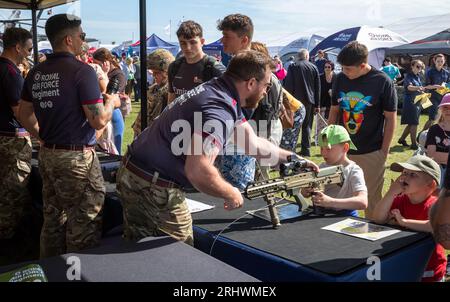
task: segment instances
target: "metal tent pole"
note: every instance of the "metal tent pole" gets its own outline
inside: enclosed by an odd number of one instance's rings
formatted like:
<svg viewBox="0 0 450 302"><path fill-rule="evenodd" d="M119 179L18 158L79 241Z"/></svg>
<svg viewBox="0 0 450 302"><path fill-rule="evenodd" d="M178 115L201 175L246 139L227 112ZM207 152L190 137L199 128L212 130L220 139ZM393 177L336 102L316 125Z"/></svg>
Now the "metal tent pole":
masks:
<svg viewBox="0 0 450 302"><path fill-rule="evenodd" d="M37 5L37 0L32 0L30 4L31 5L32 19L32 26L33 44L34 60L34 64L37 65L39 61L38 50L38 45L37 26L37 18L36 13L38 8Z"/></svg>
<svg viewBox="0 0 450 302"><path fill-rule="evenodd" d="M146 40L147 36L146 29L146 0L140 0L140 52L141 86L141 131L147 127L147 53Z"/></svg>

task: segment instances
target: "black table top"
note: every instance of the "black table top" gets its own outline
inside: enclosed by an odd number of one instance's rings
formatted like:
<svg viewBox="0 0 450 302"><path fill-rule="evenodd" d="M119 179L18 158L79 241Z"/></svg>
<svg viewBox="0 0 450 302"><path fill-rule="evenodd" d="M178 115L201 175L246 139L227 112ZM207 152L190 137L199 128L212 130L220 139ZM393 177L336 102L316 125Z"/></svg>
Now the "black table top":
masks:
<svg viewBox="0 0 450 302"><path fill-rule="evenodd" d="M339 275L365 264L369 257L375 255L381 257L399 251L423 240L432 240L429 234L404 230L388 237L373 242L368 240L358 238L321 229L321 228L343 220L349 217L334 215L318 216L308 215L284 221L279 229L273 229L270 222L254 216L248 215L240 219L228 227L235 219L244 215L246 211L265 207L266 203L262 200L245 200L243 208L231 211L223 210L223 200L212 197L199 193L188 194L188 198L216 206L215 209L193 214L194 226L207 230L213 234L217 234L224 229L228 228L220 235L267 253L281 257L288 260L311 268L326 274ZM365 220L360 218L354 218L360 220Z"/></svg>
<svg viewBox="0 0 450 302"><path fill-rule="evenodd" d="M66 272L70 266L66 264L66 259L71 256L79 257L81 265L81 281L122 282L239 282L254 282L258 280L218 260L199 251L188 245L168 237L146 238L137 243L123 242L120 236L107 239L100 247L78 253L73 253L32 262L19 264L0 268L0 273L14 270L19 267L23 267L30 263L39 264L43 269L48 280L52 282L67 282Z"/></svg>

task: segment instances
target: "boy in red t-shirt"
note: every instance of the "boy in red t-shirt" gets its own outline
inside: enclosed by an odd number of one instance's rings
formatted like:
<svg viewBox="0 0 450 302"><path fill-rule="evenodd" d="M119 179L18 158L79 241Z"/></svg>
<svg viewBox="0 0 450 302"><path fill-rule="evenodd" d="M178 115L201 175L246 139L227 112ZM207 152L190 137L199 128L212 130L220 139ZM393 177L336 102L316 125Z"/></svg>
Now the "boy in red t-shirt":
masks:
<svg viewBox="0 0 450 302"><path fill-rule="evenodd" d="M433 193L440 184L440 167L435 161L428 157L420 155L412 156L406 163L392 163L391 170L402 173L391 186L386 194L380 202L376 205L374 212L373 220L379 224L390 223L395 224L412 230L431 233L432 229L429 220L429 210L433 204L437 201L437 197L432 195ZM428 263L421 281L428 282L443 281L445 275L447 262L444 248L438 243Z"/></svg>

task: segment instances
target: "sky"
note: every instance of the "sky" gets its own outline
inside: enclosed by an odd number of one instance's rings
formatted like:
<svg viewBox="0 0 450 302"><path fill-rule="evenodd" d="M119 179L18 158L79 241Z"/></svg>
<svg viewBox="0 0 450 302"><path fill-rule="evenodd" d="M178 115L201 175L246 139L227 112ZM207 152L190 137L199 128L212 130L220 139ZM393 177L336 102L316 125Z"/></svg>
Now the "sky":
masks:
<svg viewBox="0 0 450 302"><path fill-rule="evenodd" d="M394 0L256 0L147 0L147 34L155 33L163 39L169 41L176 41L176 30L181 20L194 20L202 25L207 43L213 42L221 37L221 33L216 29L218 20L231 13L242 13L252 18L255 28L254 40L263 42L270 46L285 45L297 38L315 33L325 37L333 33L346 28L363 25L380 26L390 24L405 18L420 17L450 13L450 1L432 0ZM81 0L75 3L53 8L51 13L74 13L82 18L82 26L88 37L98 39L104 44L115 42L119 44L124 41L139 39L139 0ZM12 12L8 10L0 9L0 19L7 19ZM26 11L22 11L21 18L28 18L31 14ZM49 17L45 10L43 17ZM44 25L44 21L40 21L39 25Z"/></svg>

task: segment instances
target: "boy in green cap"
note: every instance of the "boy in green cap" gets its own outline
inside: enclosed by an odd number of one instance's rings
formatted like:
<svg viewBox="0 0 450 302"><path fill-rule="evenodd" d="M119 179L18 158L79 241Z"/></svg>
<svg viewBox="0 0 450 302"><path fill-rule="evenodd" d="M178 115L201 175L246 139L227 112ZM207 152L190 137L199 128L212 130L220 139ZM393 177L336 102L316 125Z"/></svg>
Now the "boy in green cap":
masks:
<svg viewBox="0 0 450 302"><path fill-rule="evenodd" d="M362 169L354 162L347 157L347 152L351 149L356 149L350 138L349 134L345 128L339 125L329 125L322 130L319 135L319 144L321 148L321 154L326 162L321 164L319 168L325 168L331 166L342 165L344 168L344 182L342 186L335 184L326 186L324 192L314 192L309 189L302 190L302 194L306 197L310 197L312 195L311 199L315 206L337 211L341 214L357 217L357 210L363 210L367 208L368 201L367 194L367 190Z"/></svg>
<svg viewBox="0 0 450 302"><path fill-rule="evenodd" d="M440 184L440 167L435 161L426 156L420 155L412 156L406 163L392 163L391 170L402 173L391 185L388 191L381 201L376 205L373 217L374 221L380 224L389 223L417 231L426 232L432 232L432 228L429 221L429 211L431 207L437 200L437 196L432 195ZM445 275L447 262L444 249L440 244L437 244L421 280L427 282L442 281Z"/></svg>

